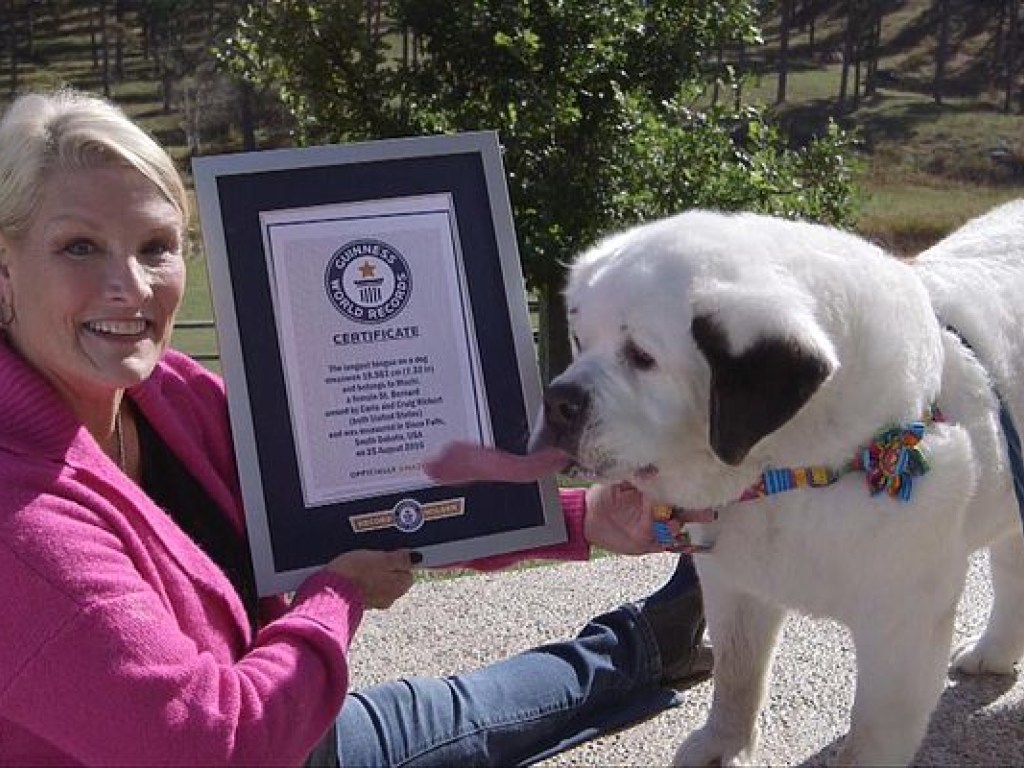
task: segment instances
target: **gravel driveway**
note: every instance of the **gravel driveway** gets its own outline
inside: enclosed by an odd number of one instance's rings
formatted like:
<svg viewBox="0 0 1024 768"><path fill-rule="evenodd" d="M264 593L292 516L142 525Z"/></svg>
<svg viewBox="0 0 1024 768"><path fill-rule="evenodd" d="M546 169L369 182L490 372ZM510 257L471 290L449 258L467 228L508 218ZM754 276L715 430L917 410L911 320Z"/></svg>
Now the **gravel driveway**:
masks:
<svg viewBox="0 0 1024 768"><path fill-rule="evenodd" d="M585 563L569 563L495 574L482 574L419 584L390 610L369 612L352 648L353 686L357 688L404 674L445 674L479 666L537 644L574 635L589 617L617 604L644 596L658 586L673 568L672 555L652 555L640 558L608 557ZM757 760L772 765L822 765L833 755L847 727L855 680L852 643L847 632L834 622L794 616L788 620L773 669L770 697L761 719L762 736ZM1024 765L1024 680L1010 678L949 679L917 761L920 766ZM710 681L688 691L683 705L628 731L594 741L545 763L549 766L652 766L668 764L680 738L703 722L710 704ZM979 556L973 563L957 615L956 638L976 633L983 626L990 600L987 561Z"/></svg>

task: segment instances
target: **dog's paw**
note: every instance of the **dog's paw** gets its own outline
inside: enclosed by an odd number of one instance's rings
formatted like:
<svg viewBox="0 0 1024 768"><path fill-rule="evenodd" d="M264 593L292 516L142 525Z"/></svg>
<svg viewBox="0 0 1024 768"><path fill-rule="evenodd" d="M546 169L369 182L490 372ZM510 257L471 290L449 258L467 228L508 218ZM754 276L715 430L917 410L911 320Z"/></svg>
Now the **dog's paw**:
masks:
<svg viewBox="0 0 1024 768"><path fill-rule="evenodd" d="M730 739L714 732L710 726L705 726L691 734L678 748L673 759L673 766L747 766L753 764L752 758L755 745L740 738Z"/></svg>
<svg viewBox="0 0 1024 768"><path fill-rule="evenodd" d="M982 636L970 639L957 646L951 657L951 668L960 673L970 675L992 674L997 675L1015 675L1016 654L1003 651Z"/></svg>

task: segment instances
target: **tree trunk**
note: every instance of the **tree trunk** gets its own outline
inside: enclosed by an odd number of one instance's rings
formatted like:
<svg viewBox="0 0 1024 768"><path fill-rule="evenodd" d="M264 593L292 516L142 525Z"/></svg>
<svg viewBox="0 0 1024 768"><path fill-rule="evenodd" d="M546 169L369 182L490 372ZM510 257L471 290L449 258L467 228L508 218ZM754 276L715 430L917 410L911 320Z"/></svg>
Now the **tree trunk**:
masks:
<svg viewBox="0 0 1024 768"><path fill-rule="evenodd" d="M367 31L371 40L379 39L381 33L382 13L382 0L366 0L365 13L366 13Z"/></svg>
<svg viewBox="0 0 1024 768"><path fill-rule="evenodd" d="M257 149L255 122L253 104L254 96L251 84L243 81L239 87L239 104L240 126L243 142L243 149L247 151L253 151Z"/></svg>
<svg viewBox="0 0 1024 768"><path fill-rule="evenodd" d="M89 13L89 20L90 47L91 51L92 67L94 70L99 69L100 63L100 55L98 35L98 29L96 21L95 14Z"/></svg>
<svg viewBox="0 0 1024 768"><path fill-rule="evenodd" d="M186 145L190 156L195 156L201 154L201 142L199 132L199 105L198 88L193 85L184 84L181 90L182 125L184 129L186 140Z"/></svg>
<svg viewBox="0 0 1024 768"><path fill-rule="evenodd" d="M779 48L777 68L778 78L776 98L776 104L783 104L786 100L788 69L788 55L790 32L792 22L794 5L793 0L781 0L780 7L780 21Z"/></svg>
<svg viewBox="0 0 1024 768"><path fill-rule="evenodd" d="M115 0L114 11L114 15L116 24L115 37L114 73L118 82L123 82L125 78L124 55L125 24L124 22L125 0Z"/></svg>
<svg viewBox="0 0 1024 768"><path fill-rule="evenodd" d="M934 103L942 106L945 74L948 55L948 45L950 9L948 0L934 0L935 19L937 26L937 38L935 56L935 66L932 92Z"/></svg>
<svg viewBox="0 0 1024 768"><path fill-rule="evenodd" d="M16 14L15 0L8 0L7 6L8 26L8 32L7 39L9 55L10 72L9 83L9 93L13 95L17 92L19 87L17 47Z"/></svg>
<svg viewBox="0 0 1024 768"><path fill-rule="evenodd" d="M98 7L100 37L102 64L101 72L103 95L109 98L111 93L110 51L107 18L107 4L106 0L100 0Z"/></svg>
<svg viewBox="0 0 1024 768"><path fill-rule="evenodd" d="M560 290L547 286L539 290L539 327L538 352L542 382L545 385L567 367L571 360L567 317L563 296Z"/></svg>
<svg viewBox="0 0 1024 768"><path fill-rule="evenodd" d="M141 20L142 27L141 31L142 45L142 56L145 61L149 61L152 42L152 26L147 14L143 16Z"/></svg>
<svg viewBox="0 0 1024 768"><path fill-rule="evenodd" d="M881 33L884 11L882 5L872 3L870 7L869 28L864 59L865 67L864 96L871 97L877 92L877 80L878 64L881 48Z"/></svg>
<svg viewBox="0 0 1024 768"><path fill-rule="evenodd" d="M30 0L25 7L25 15L26 13L25 24L26 31L25 38L25 45L26 49L25 54L26 58L30 61L34 59L35 55L35 50L34 46L35 40L35 3Z"/></svg>
<svg viewBox="0 0 1024 768"><path fill-rule="evenodd" d="M990 72L997 76L1003 71L1004 65L1004 49L1006 37L1007 7L1015 0L1000 0L995 32L993 34L992 55Z"/></svg>
<svg viewBox="0 0 1024 768"><path fill-rule="evenodd" d="M855 0L846 0L847 14L846 25L844 35L844 44L839 96L839 101L842 108L846 106L849 89L850 68L853 62L854 54Z"/></svg>
<svg viewBox="0 0 1024 768"><path fill-rule="evenodd" d="M852 0L851 5L852 10L848 22L851 28L852 50L853 82L850 91L852 99L852 108L856 109L860 105L862 76L862 67L864 44L864 31L863 14L865 13L864 0Z"/></svg>
<svg viewBox="0 0 1024 768"><path fill-rule="evenodd" d="M736 71L740 74L732 85L734 92L734 110L738 112L742 108L743 88L743 73L746 71L747 51L745 42L740 41L737 56L737 67Z"/></svg>
<svg viewBox="0 0 1024 768"><path fill-rule="evenodd" d="M861 91L862 69L861 61L858 55L853 68L854 74L853 85L851 90L853 98L852 99L852 106L855 110L860 105Z"/></svg>
<svg viewBox="0 0 1024 768"><path fill-rule="evenodd" d="M170 113L172 108L172 98L175 80L174 73L170 66L162 62L161 65L161 73L160 77L162 94L162 111L166 114Z"/></svg>
<svg viewBox="0 0 1024 768"><path fill-rule="evenodd" d="M1006 75L1003 111L1007 113L1011 112L1013 94L1016 87L1018 60L1016 53L1020 31L1020 18L1019 0L1010 0L1008 8L1008 26L1005 50L1005 67Z"/></svg>
<svg viewBox="0 0 1024 768"><path fill-rule="evenodd" d="M725 70L724 59L724 42L720 39L718 43L716 51L715 74L713 81L711 103L713 107L717 106L720 96L720 91L722 79L722 74Z"/></svg>
<svg viewBox="0 0 1024 768"><path fill-rule="evenodd" d="M811 2L811 9L808 21L807 22L808 35L807 52L808 57L813 57L814 53L816 24L816 10Z"/></svg>

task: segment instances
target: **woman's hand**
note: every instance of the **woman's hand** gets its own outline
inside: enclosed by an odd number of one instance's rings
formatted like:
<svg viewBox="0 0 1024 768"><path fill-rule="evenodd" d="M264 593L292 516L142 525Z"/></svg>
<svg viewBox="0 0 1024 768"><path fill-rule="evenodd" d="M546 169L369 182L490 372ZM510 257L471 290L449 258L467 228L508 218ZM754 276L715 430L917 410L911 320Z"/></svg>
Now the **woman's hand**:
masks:
<svg viewBox="0 0 1024 768"><path fill-rule="evenodd" d="M652 526L652 505L636 488L627 484L609 485L597 484L589 487L586 492L586 514L584 520L584 531L586 539L593 545L621 554L635 555L661 551L654 537Z"/></svg>
<svg viewBox="0 0 1024 768"><path fill-rule="evenodd" d="M356 550L341 554L327 564L325 568L346 578L358 588L365 604L369 608L384 609L388 608L411 588L414 582L412 571L413 563L412 553L408 550L385 551Z"/></svg>
<svg viewBox="0 0 1024 768"><path fill-rule="evenodd" d="M627 482L611 486L598 484L589 487L586 492L586 514L584 520L584 535L591 544L616 553L632 555L667 551L665 546L656 539L654 529L656 504ZM714 513L710 510L677 511L667 523L673 535L679 533L683 525L690 522L705 523L714 521Z"/></svg>

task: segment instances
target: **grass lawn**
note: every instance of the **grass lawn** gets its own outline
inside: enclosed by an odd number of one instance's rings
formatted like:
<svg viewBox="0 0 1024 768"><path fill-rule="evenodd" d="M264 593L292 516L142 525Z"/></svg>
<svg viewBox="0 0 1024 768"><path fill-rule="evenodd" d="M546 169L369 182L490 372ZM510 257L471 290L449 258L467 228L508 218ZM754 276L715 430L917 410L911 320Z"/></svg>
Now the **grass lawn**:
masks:
<svg viewBox="0 0 1024 768"><path fill-rule="evenodd" d="M881 88L873 98L863 101L856 110L837 116L842 125L855 132L862 144L863 174L858 180L859 194L856 231L899 254L910 255L931 244L971 218L1007 200L1024 197L1024 174L1019 158L1024 157L1024 117L1000 111L994 94L981 98L947 98L940 106L927 94ZM781 120L796 136L813 134L835 110L834 100L839 88L838 65L816 69L795 69L790 72L787 103L777 108ZM777 77L772 74L753 79L743 90L747 98L765 105L774 102Z"/></svg>
<svg viewBox="0 0 1024 768"><path fill-rule="evenodd" d="M864 204L859 216L858 229L875 241L892 251L904 255L914 255L938 240L949 231L970 218L1008 200L1024 197L1024 187L994 187L974 185L939 186L910 182L900 185L875 183L870 178L863 183Z"/></svg>
<svg viewBox="0 0 1024 768"><path fill-rule="evenodd" d="M211 322L214 315L205 260L200 252L187 258L187 279L186 292L177 320L177 324L172 341L172 346L202 361L212 369L219 372L220 368L219 364L215 359L218 349L215 328L205 326ZM196 323L204 323L202 327L195 327Z"/></svg>

